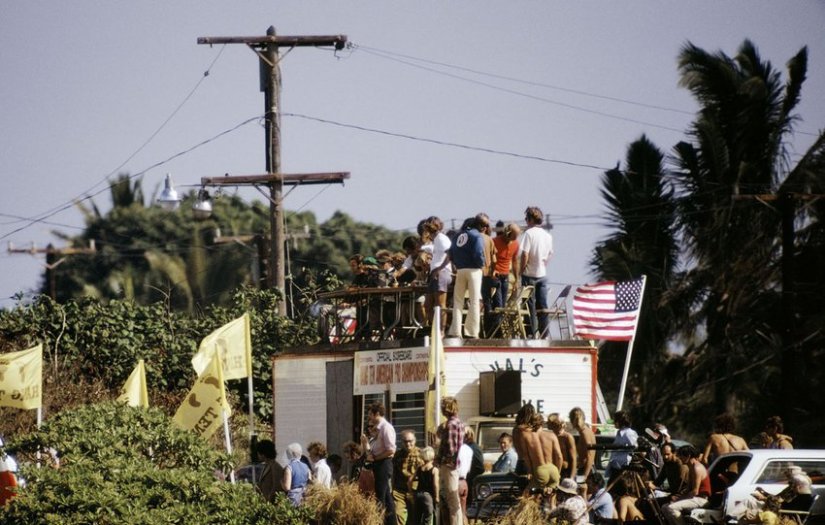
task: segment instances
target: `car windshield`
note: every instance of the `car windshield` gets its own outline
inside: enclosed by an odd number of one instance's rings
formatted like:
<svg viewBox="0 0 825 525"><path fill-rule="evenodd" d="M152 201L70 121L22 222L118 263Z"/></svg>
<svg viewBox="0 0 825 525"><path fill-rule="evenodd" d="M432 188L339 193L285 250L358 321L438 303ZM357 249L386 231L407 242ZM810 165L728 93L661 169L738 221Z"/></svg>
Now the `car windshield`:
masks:
<svg viewBox="0 0 825 525"><path fill-rule="evenodd" d="M476 439L477 443L481 448L483 452L493 452L500 451L498 440L502 433L512 434L512 426L505 423L494 423L483 423L478 426L478 435Z"/></svg>

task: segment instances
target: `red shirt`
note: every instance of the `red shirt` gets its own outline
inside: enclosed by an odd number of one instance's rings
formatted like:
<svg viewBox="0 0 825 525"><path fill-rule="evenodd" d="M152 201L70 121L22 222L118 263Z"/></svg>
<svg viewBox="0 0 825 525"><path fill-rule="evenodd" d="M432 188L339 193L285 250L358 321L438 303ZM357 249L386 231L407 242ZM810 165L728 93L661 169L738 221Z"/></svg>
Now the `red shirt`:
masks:
<svg viewBox="0 0 825 525"><path fill-rule="evenodd" d="M518 240L508 241L506 235L498 235L492 239L497 250L497 256L495 268L496 275L507 275L511 270L512 263L518 255L519 251L519 245Z"/></svg>
<svg viewBox="0 0 825 525"><path fill-rule="evenodd" d="M9 471L0 472L0 507L4 506L9 500L16 496L16 492L17 482L14 473Z"/></svg>

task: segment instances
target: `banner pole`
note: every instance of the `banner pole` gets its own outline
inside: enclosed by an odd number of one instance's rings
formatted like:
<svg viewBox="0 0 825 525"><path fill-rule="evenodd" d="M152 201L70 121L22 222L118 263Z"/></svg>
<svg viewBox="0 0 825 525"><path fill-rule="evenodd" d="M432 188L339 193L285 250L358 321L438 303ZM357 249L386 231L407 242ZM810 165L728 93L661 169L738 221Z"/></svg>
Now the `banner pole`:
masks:
<svg viewBox="0 0 825 525"><path fill-rule="evenodd" d="M253 378L250 372L247 378L248 388L249 430L250 454L250 461L252 465L252 472L253 480L257 480L256 464L258 460L257 453L257 434L255 429L254 406L254 399Z"/></svg>
<svg viewBox="0 0 825 525"><path fill-rule="evenodd" d="M435 378L434 376L435 385L434 429L438 429L440 422L441 385L441 359L440 352L435 356ZM433 322L435 337L439 338L440 344L435 345L436 350L443 353L443 340L441 337L441 311L440 306L435 306L433 313Z"/></svg>
<svg viewBox="0 0 825 525"><path fill-rule="evenodd" d="M231 455L232 453L231 439L230 435L228 417L225 409L222 408L221 412L223 416L223 424L225 436L225 442L227 453ZM235 480L234 469L229 472L231 484L235 484Z"/></svg>
<svg viewBox="0 0 825 525"><path fill-rule="evenodd" d="M628 347L626 357L618 398L616 409L617 412L622 409L626 386L629 374L631 358L640 319L642 305L646 283L646 275L642 275L642 283L639 300L639 312L637 316L632 336L628 343Z"/></svg>

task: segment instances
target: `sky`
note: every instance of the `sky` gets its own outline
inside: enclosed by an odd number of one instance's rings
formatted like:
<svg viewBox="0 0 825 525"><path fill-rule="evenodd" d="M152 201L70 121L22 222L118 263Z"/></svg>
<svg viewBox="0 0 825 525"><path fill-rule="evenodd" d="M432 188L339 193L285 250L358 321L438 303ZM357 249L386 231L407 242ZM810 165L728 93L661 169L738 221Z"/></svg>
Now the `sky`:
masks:
<svg viewBox="0 0 825 525"><path fill-rule="evenodd" d="M609 233L599 189L603 172L623 161L627 145L645 134L666 154L685 134L697 105L678 83L677 56L686 42L733 56L746 37L784 74L784 65L803 45L809 48L808 78L802 92L797 130L789 146L793 156L805 151L825 124L825 3L818 0L614 1L323 1L311 0L246 1L0 0L0 307L13 307L15 293L37 290L43 274L44 255L8 253L9 242L15 248L66 246L54 233L80 234L84 216L72 202L88 197L104 211L110 206L106 180L120 172L140 175L147 195L158 193L168 172L180 190L189 191L207 176L264 174L265 170L264 109L256 55L244 45L197 45L198 36L261 36L273 25L279 35L346 35L352 47L342 50L303 48L282 51L282 171L286 173L349 171L352 177L343 185L298 187L286 196L286 211L311 211L323 222L338 209L361 221L412 231L421 218L437 214L449 226L483 210L494 220L522 220L525 207L536 205L551 216L556 253L549 267L551 298L566 283L593 282L587 266L595 245ZM250 200L264 200L253 188L228 189Z"/></svg>

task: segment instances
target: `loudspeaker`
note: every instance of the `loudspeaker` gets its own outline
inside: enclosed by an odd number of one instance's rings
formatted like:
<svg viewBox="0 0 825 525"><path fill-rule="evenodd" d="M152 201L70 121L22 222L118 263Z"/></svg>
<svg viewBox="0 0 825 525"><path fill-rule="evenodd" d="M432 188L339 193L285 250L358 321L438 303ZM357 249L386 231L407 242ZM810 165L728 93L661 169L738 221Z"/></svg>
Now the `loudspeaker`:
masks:
<svg viewBox="0 0 825 525"><path fill-rule="evenodd" d="M479 410L481 416L492 416L516 414L521 406L521 372L512 370L500 370L496 371L483 372L479 373Z"/></svg>

